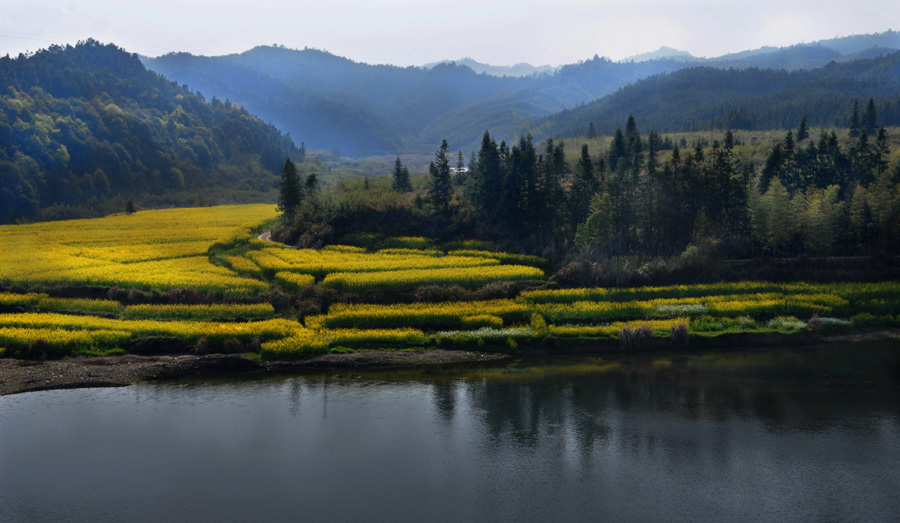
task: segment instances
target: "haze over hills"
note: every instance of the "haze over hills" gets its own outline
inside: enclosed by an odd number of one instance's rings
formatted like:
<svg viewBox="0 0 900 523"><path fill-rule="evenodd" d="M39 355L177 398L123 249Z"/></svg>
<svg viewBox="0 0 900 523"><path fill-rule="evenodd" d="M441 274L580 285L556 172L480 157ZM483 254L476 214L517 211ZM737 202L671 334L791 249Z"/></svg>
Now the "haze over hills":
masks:
<svg viewBox="0 0 900 523"><path fill-rule="evenodd" d="M449 139L451 149L470 149L477 145L486 127L498 138L515 139L518 133L556 112L591 103L633 83L652 76L700 66L741 69L812 70L829 64L878 57L900 49L900 33L892 31L873 35L860 35L780 48L763 48L711 58L698 58L667 48L622 63L597 57L541 74L526 64L509 68L488 66L470 59L435 64L430 67L404 67L364 64L315 49L293 49L263 46L238 54L210 57L179 53L141 59L148 68L203 94L235 102L312 148L334 150L349 156L431 151L443 136ZM509 74L514 70L528 74L517 76Z"/></svg>
<svg viewBox="0 0 900 523"><path fill-rule="evenodd" d="M516 77L552 73L559 68L549 65L535 66L528 63L520 63L509 66L501 66L488 64L479 62L471 58L466 57L458 60L445 60L433 63L425 64L423 68L429 69L441 64L454 63L468 67L477 73L483 73L495 76L511 76Z"/></svg>
<svg viewBox="0 0 900 523"><path fill-rule="evenodd" d="M835 62L811 71L797 71L693 67L644 79L596 101L532 121L522 132L530 132L538 139L548 136L583 136L592 122L598 134L611 134L632 115L646 128L664 132L692 131L714 129L784 129L796 127L803 114L808 114L808 125L847 127L854 101L874 98L880 125L900 125L900 51L882 57L841 63Z"/></svg>
<svg viewBox="0 0 900 523"><path fill-rule="evenodd" d="M654 51L631 56L625 58L620 62L639 62L669 58L692 62L702 60L699 58L695 57L688 52L679 50L667 46L663 46Z"/></svg>

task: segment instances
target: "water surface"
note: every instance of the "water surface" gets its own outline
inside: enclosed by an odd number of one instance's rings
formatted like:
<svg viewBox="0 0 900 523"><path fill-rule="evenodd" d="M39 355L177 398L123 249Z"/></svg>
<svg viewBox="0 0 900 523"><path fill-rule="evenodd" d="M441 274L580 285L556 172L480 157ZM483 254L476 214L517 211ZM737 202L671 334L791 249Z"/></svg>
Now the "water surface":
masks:
<svg viewBox="0 0 900 523"><path fill-rule="evenodd" d="M124 388L36 392L0 398L0 522L194 521L897 521L900 506L900 346L883 344L703 354L529 359L490 367L218 378L141 384Z"/></svg>

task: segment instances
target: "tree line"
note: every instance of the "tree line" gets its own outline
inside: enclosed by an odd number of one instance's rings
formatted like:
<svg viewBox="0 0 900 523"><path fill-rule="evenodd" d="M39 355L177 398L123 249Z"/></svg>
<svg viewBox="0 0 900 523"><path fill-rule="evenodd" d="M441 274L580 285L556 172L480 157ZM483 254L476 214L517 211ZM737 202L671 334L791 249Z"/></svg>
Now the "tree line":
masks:
<svg viewBox="0 0 900 523"><path fill-rule="evenodd" d="M335 237L352 230L405 234L425 234L439 238L470 237L497 242L503 247L563 261L680 255L699 245L712 246L722 256L732 258L900 253L900 155L892 154L887 130L879 125L871 103L859 115L859 129L824 131L812 137L805 117L776 144L766 144L765 160L756 164L741 151L730 129L710 145L681 146L653 131L644 136L631 116L623 129L617 128L604 155L592 156L585 144L574 162L567 161L564 143L548 139L539 145L528 135L511 144L496 140L486 131L467 171L451 175L451 156L446 140L439 146L424 183L410 185L408 171L397 158L391 183L342 184L324 199L316 222L336 224ZM403 229L392 231L385 223Z"/></svg>

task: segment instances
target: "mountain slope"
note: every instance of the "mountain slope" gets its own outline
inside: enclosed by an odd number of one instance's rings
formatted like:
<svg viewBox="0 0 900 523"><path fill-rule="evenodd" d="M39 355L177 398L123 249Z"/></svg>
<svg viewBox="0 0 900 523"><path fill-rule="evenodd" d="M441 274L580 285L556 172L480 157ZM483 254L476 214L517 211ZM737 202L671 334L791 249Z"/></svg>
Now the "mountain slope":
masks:
<svg viewBox="0 0 900 523"><path fill-rule="evenodd" d="M172 79L210 95L236 102L315 149L336 149L351 157L414 150L433 150L439 134L445 134L453 150L480 142L484 124L492 124L491 135L507 138L519 132L529 121L559 110L593 102L635 82L657 75L699 66L742 69L811 70L836 62L881 56L897 45L895 32L876 35L863 35L780 48L762 48L709 59L693 58L671 49L636 57L643 61L616 62L599 57L560 67L552 73L521 76L496 76L472 70L489 71L485 64L465 60L458 63L442 63L427 68L364 64L319 50L261 46L239 54L216 57L198 57L175 54L143 59L146 66Z"/></svg>
<svg viewBox="0 0 900 523"><path fill-rule="evenodd" d="M137 57L116 47L89 40L74 47L55 46L27 57L0 58L0 77L3 81L0 103L0 221L34 217L41 209L51 206L77 207L122 195L157 194L214 187L261 193L271 191L285 157L298 152L291 140L271 125L264 124L241 108L216 100L211 103L145 69Z"/></svg>
<svg viewBox="0 0 900 523"><path fill-rule="evenodd" d="M810 125L846 125L854 99L875 98L878 108L879 124L900 125L900 52L882 57L846 63L832 63L817 70L792 72L756 69L723 69L708 67L694 67L645 79L589 104L535 120L529 127L536 137L561 135L566 136L583 135L592 121L599 133L611 133L632 114L644 126L662 131L698 130L712 128L734 128L753 129L784 128L796 126L802 114L807 113Z"/></svg>

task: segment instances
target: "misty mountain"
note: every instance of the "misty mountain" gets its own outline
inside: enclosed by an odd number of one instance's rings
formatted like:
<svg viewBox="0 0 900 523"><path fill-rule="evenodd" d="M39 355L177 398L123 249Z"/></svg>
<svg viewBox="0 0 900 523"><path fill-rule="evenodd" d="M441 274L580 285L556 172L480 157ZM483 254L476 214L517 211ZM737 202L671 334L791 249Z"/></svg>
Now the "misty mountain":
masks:
<svg viewBox="0 0 900 523"><path fill-rule="evenodd" d="M844 55L850 55L858 53L874 47L879 47L893 49L900 49L900 32L890 30L882 33L857 35L817 41L813 43L830 48Z"/></svg>
<svg viewBox="0 0 900 523"><path fill-rule="evenodd" d="M514 77L527 76L538 74L546 74L554 72L557 68L549 65L536 66L526 63L520 63L509 66L499 66L482 63L468 57L457 60L446 60L429 64L425 64L422 68L432 68L440 64L454 63L468 67L477 73L483 73L495 76L510 76Z"/></svg>
<svg viewBox="0 0 900 523"><path fill-rule="evenodd" d="M620 62L640 62L667 58L689 62L693 62L703 60L692 55L688 52L679 50L667 46L663 46L654 51L631 56L625 58Z"/></svg>
<svg viewBox="0 0 900 523"><path fill-rule="evenodd" d="M720 68L807 71L838 62L878 57L900 48L895 31L874 35L862 35L782 48L762 48L709 59L694 58L681 51L665 48L625 63L598 57L557 68L553 73L497 76L501 70L470 60L440 63L427 67L403 67L360 63L319 50L261 46L239 54L214 57L193 56L183 53L141 59L146 67L204 94L236 103L313 149L336 150L351 157L404 152L430 152L443 137L448 138L452 150L476 147L486 128L498 139L515 139L521 130L559 110L591 103L629 85L652 76L700 66Z"/></svg>
<svg viewBox="0 0 900 523"><path fill-rule="evenodd" d="M817 44L799 45L776 49L763 53L739 56L730 55L705 61L695 65L707 65L715 67L743 69L753 68L794 71L815 69L842 58L842 54L828 47Z"/></svg>
<svg viewBox="0 0 900 523"><path fill-rule="evenodd" d="M433 129L446 127L446 121L491 122L493 131L501 136L533 118L596 99L641 78L684 67L674 59L622 65L600 57L562 67L554 74L523 77L499 77L476 72L469 67L453 63L438 64L430 69L363 64L314 49L294 50L281 47L258 47L244 53L217 57L199 57L181 53L141 59L148 68L204 94L237 103L291 135L294 140L319 149L337 149L350 156L434 149ZM469 134L462 134L450 144L452 148L467 147L478 142L485 129L475 129Z"/></svg>
<svg viewBox="0 0 900 523"><path fill-rule="evenodd" d="M820 69L793 71L762 69L724 69L712 67L693 67L641 80L597 101L532 121L529 127L536 138L551 136L583 136L592 122L598 132L611 134L632 114L643 128L666 132L691 131L713 129L783 129L795 127L804 113L808 114L808 124L814 126L847 126L854 100L875 99L879 124L900 126L900 51L882 57L843 63L832 62Z"/></svg>

